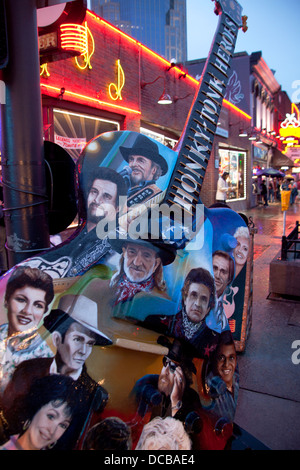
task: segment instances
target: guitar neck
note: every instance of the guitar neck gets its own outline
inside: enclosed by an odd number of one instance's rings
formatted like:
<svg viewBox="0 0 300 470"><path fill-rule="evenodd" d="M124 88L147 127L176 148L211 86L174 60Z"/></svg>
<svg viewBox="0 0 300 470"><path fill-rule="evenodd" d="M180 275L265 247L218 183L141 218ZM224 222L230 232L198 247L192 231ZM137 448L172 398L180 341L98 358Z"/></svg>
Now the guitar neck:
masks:
<svg viewBox="0 0 300 470"><path fill-rule="evenodd" d="M175 149L178 153L178 159L166 193L165 203L178 205L190 214L195 215L196 205L200 203L200 192L208 163L211 153L216 129L229 76L228 74L234 51L239 27L227 14L222 13L219 18L218 25L208 58L207 58L198 91L195 97L181 137Z"/></svg>

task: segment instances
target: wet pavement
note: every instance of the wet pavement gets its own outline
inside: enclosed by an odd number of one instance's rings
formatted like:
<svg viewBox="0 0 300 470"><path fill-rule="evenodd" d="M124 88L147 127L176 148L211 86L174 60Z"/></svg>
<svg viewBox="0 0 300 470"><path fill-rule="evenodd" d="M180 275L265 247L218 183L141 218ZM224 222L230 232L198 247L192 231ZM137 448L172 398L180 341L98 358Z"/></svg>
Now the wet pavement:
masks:
<svg viewBox="0 0 300 470"><path fill-rule="evenodd" d="M300 450L300 364L294 364L292 360L293 349L292 344L295 340L300 340L300 299L287 300L283 298L275 298L269 297L269 267L270 263L280 250L284 221L283 214L279 203L271 203L268 207L258 206L243 213L252 219L257 229L257 233L254 238L254 263L253 314L252 327L245 351L239 355L240 389L235 422L261 441L272 450ZM297 202L286 211L286 236L295 226L296 221L300 219L300 201L298 197ZM299 292L294 294L300 296L300 278L299 281Z"/></svg>

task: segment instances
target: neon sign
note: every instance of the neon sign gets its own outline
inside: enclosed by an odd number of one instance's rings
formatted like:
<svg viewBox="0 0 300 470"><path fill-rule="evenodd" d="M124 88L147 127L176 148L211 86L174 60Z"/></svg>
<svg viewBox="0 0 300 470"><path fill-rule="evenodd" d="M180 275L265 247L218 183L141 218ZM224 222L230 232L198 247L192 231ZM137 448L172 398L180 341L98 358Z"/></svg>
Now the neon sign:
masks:
<svg viewBox="0 0 300 470"><path fill-rule="evenodd" d="M141 111L123 106L103 101L96 98L78 93L71 91L65 89L64 96L75 99L88 104L91 105L91 104L98 105L109 108L113 108L120 111L132 113L140 115ZM58 96L61 90L61 88L57 86L54 86L43 83L41 83L41 87L47 90L48 93L54 96Z"/></svg>
<svg viewBox="0 0 300 470"><path fill-rule="evenodd" d="M287 113L286 116L285 120L281 123L281 126L279 132L280 136L285 137L293 137L300 138L300 115L299 111L297 107L294 103L292 103L291 108L291 114Z"/></svg>
<svg viewBox="0 0 300 470"><path fill-rule="evenodd" d="M40 76L49 77L50 75L49 71L48 70L48 65L49 64L45 63L41 65L40 66Z"/></svg>
<svg viewBox="0 0 300 470"><path fill-rule="evenodd" d="M93 37L91 32L87 25L85 21L85 25L71 24L64 24L60 26L61 34L61 45L62 49L76 51L80 53L80 55L83 59L83 66L79 61L77 57L75 59L77 65L80 69L84 69L88 67L90 69L92 68L90 60L95 50L95 45Z"/></svg>
<svg viewBox="0 0 300 470"><path fill-rule="evenodd" d="M117 85L113 83L109 83L109 95L111 99L115 101L119 99L120 100L122 100L122 97L121 92L125 84L125 75L119 59L117 61Z"/></svg>
<svg viewBox="0 0 300 470"><path fill-rule="evenodd" d="M131 44L136 46L144 52L150 55L152 59L155 59L159 63L168 67L171 65L169 61L147 47L134 38L133 38L98 16L94 13L88 10L87 11L87 15L91 17L94 20L98 22L111 31L113 35L118 37L122 37L127 40ZM197 85L198 85L198 80L191 76L186 73L186 80ZM182 71L179 67L175 66L172 70L182 76Z"/></svg>
<svg viewBox="0 0 300 470"><path fill-rule="evenodd" d="M78 68L84 69L91 68L91 58L95 50L95 45L93 36L85 21L84 25L74 24L64 24L60 26L61 36L61 46L64 50L77 51L80 55L75 58ZM95 96L89 93L84 94L73 91L70 88L65 90L64 97L72 101L88 104L90 106L102 107L125 113L141 114L140 109L118 105L117 102L123 100L122 94L125 84L125 75L119 59L116 62L117 66L116 83L111 82L108 86L108 101L101 100L100 94ZM87 15L92 21L96 21L109 31L110 34L118 38L122 37L134 48L150 56L149 61L155 61L162 66L170 66L170 62L148 48L135 39L122 32L112 25L88 10ZM50 83L41 83L42 90L50 95L55 97L59 96L61 89L61 83L53 84L52 79ZM236 112L250 121L252 117L225 99L223 101L224 106ZM185 80L198 87L199 81L186 73ZM172 67L172 73L182 75L182 70L177 67ZM46 69L41 69L44 73L41 72L41 76L46 78Z"/></svg>

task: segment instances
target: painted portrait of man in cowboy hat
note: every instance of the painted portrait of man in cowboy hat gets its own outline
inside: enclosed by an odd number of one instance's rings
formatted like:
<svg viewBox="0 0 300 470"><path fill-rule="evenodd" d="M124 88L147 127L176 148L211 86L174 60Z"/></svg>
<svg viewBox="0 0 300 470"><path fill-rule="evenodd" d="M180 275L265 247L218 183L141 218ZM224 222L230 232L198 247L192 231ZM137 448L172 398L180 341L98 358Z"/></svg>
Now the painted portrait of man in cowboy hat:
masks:
<svg viewBox="0 0 300 470"><path fill-rule="evenodd" d="M151 292L166 296L166 285L163 275L163 266L170 264L174 261L176 254L176 248L171 244L161 240L135 239L125 238L127 239L111 239L110 243L115 251L121 254L119 269L112 278L110 283L111 287L115 286L117 290L116 303L122 302L132 299L138 292Z"/></svg>
<svg viewBox="0 0 300 470"><path fill-rule="evenodd" d="M128 191L127 200L127 206L130 207L135 204L139 204L144 203L161 193L162 191L156 184L157 180L168 172L168 165L166 160L159 152L158 145L151 139L139 133L132 147L128 147L120 146L119 150L124 159L128 164L131 171L130 176L130 182L131 186Z"/></svg>

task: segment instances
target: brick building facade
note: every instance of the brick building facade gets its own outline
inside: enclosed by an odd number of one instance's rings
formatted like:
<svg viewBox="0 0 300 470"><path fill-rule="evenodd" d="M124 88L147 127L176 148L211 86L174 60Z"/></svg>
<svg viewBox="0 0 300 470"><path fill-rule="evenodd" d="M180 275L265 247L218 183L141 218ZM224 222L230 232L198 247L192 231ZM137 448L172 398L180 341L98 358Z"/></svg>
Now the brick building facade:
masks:
<svg viewBox="0 0 300 470"><path fill-rule="evenodd" d="M80 56L49 63L41 69L41 85L45 139L59 143L76 159L83 145L97 135L107 131L120 130L128 130L140 132L159 140L167 146L173 147L183 131L188 114L198 86L198 79L189 74L186 70L169 62L132 38L88 10L83 25L85 29L85 50ZM250 143L237 136L241 127L249 127L251 119L250 114L225 99L220 116L220 123L201 192L201 200L207 207L214 203L218 176L222 170L220 152L227 159L242 159L241 168L236 168L234 179L239 180L230 202L233 209L242 210L252 206L250 173L252 168ZM171 96L172 104L162 105L156 102L164 92Z"/></svg>

